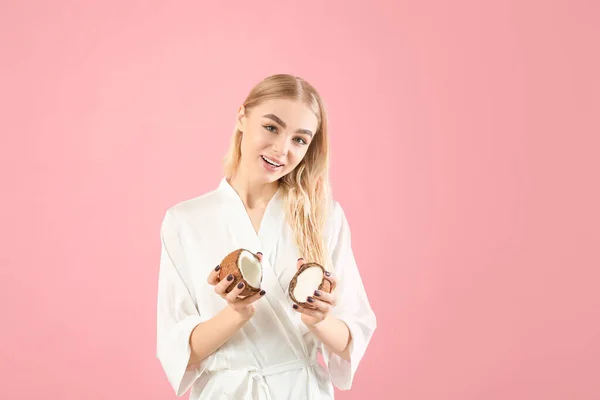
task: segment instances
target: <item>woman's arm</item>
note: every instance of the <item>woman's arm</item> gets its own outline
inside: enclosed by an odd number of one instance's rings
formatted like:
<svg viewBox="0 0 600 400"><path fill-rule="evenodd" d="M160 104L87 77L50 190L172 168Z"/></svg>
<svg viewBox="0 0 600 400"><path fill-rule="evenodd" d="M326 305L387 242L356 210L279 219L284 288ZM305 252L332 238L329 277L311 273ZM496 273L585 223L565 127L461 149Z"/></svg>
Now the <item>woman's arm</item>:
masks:
<svg viewBox="0 0 600 400"><path fill-rule="evenodd" d="M332 316L328 316L326 319L314 325L309 325L308 328L320 341L332 351L344 359L350 362L350 356L349 349L352 338L349 328L344 322Z"/></svg>
<svg viewBox="0 0 600 400"><path fill-rule="evenodd" d="M318 290L313 293L315 294L306 299L311 306L301 307L293 303L293 308L302 314L301 318L303 322L307 327L329 350L338 355L347 361L350 361L350 345L352 338L351 332L346 323L330 314L330 313L337 303L337 296L335 292L329 293ZM337 286L337 281L334 275L327 270L322 277L329 281L331 287ZM304 261L301 257L297 263L297 270L303 265Z"/></svg>
<svg viewBox="0 0 600 400"><path fill-rule="evenodd" d="M220 282L218 278L219 265L209 274L208 283L214 286L215 292L227 301L228 306L226 307L213 317L199 324L193 329L189 339L191 352L188 367L199 363L214 352L225 343L243 326L251 319L255 312L255 307L254 302L265 295L264 290L249 296L242 299L238 297L244 289L244 283L240 281L230 293L226 293L227 287L233 283L233 277L231 274ZM262 253L257 256L262 262Z"/></svg>
<svg viewBox="0 0 600 400"><path fill-rule="evenodd" d="M199 363L214 352L231 338L252 316L241 314L229 307L225 307L223 310L210 319L197 325L192 331L190 338L191 355L188 363L188 367Z"/></svg>

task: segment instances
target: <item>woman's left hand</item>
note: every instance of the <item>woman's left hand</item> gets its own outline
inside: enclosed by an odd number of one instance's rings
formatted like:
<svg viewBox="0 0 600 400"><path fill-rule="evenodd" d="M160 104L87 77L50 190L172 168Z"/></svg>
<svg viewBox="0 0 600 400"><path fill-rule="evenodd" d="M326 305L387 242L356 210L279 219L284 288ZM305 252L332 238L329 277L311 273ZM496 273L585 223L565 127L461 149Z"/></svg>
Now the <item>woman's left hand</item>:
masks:
<svg viewBox="0 0 600 400"><path fill-rule="evenodd" d="M331 311L334 306L335 308L337 301L337 297L334 289L333 293L329 293L317 290L314 294L306 299L308 303L304 306L298 306L297 304L293 304L293 308L298 312L302 314L301 317L303 323L307 326L313 326L326 319ZM330 281L332 287L336 287L336 281L334 276L329 272L325 272L324 278ZM298 269L304 264L304 260L302 258L298 260L297 269Z"/></svg>

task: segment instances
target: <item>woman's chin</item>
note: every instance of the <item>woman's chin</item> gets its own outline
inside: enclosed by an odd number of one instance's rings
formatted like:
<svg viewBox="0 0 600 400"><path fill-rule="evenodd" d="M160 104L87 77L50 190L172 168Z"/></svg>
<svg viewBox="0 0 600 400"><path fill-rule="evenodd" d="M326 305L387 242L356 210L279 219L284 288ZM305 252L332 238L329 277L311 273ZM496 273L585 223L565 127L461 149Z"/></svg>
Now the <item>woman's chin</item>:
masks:
<svg viewBox="0 0 600 400"><path fill-rule="evenodd" d="M280 174L276 173L265 173L265 171L258 171L255 176L253 180L257 183L262 184L267 184L272 183L278 181L281 176Z"/></svg>
<svg viewBox="0 0 600 400"><path fill-rule="evenodd" d="M282 176L283 166L276 169L272 169L272 168L261 165L258 172L257 177L260 180L266 183L270 183L278 181Z"/></svg>
<svg viewBox="0 0 600 400"><path fill-rule="evenodd" d="M278 174L272 174L274 175L265 176L263 177L264 183L272 183L277 182L280 178L281 176Z"/></svg>

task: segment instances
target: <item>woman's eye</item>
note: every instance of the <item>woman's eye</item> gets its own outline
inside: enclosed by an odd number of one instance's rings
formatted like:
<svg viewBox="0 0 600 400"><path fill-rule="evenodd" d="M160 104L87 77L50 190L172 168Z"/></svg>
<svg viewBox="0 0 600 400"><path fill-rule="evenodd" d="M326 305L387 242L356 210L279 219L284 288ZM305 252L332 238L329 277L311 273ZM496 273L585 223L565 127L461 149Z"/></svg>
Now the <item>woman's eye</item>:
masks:
<svg viewBox="0 0 600 400"><path fill-rule="evenodd" d="M299 138L296 138L298 143L305 145L308 143L302 138L298 137Z"/></svg>
<svg viewBox="0 0 600 400"><path fill-rule="evenodd" d="M265 126L264 127L264 128L271 132L276 132L276 127L269 125Z"/></svg>

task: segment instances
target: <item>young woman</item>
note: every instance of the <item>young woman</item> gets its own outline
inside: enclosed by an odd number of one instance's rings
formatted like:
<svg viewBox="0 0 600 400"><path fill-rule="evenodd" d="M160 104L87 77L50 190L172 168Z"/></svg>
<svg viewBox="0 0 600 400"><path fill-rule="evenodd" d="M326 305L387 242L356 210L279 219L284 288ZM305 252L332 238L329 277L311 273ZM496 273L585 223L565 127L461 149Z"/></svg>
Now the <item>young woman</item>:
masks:
<svg viewBox="0 0 600 400"><path fill-rule="evenodd" d="M191 200L182 201L166 211L161 229L162 246L158 289L157 356L176 394L181 397L191 386L191 399L262 399L282 400L332 399L334 385L343 391L350 388L356 371L376 327L376 318L371 308L352 252L348 222L339 203L331 199L328 178L328 134L325 108L319 95L309 83L295 76L275 75L260 82L250 93L239 110L236 127L225 163L225 173L218 188ZM241 280L229 294L224 290L235 282L230 276L219 281L219 264L228 253L241 248L257 253L262 264L263 275L260 292L246 297L239 296L244 287ZM325 267L324 278L336 285L332 293L318 291L308 298L308 306L298 307L288 296L289 283L303 262L317 262ZM317 351L322 353L326 369L317 362Z"/></svg>

